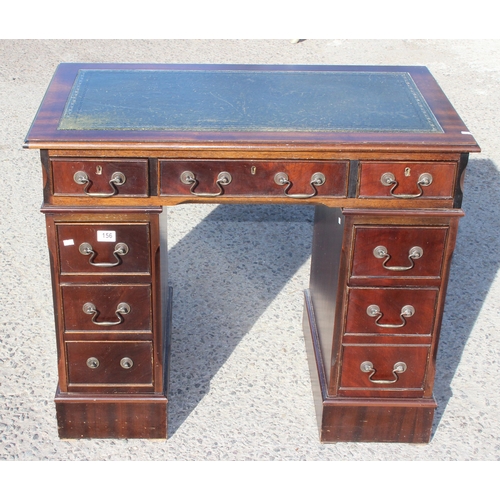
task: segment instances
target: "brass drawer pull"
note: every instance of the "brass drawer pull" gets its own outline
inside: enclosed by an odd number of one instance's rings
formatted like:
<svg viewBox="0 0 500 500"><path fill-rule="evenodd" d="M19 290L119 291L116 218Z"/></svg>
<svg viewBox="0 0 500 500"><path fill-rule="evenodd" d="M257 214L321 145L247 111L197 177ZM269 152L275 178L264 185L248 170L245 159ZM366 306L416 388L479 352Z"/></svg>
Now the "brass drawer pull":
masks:
<svg viewBox="0 0 500 500"><path fill-rule="evenodd" d="M190 192L194 195L201 197L216 197L224 194L223 186L229 185L232 181L232 175L228 172L220 172L217 177L216 184L219 188L219 192L215 193L198 193L194 191L199 183L194 173L190 171L185 171L181 174L180 179L182 183L187 185L191 185Z"/></svg>
<svg viewBox="0 0 500 500"><path fill-rule="evenodd" d="M364 373L370 373L369 377L368 377L371 382L377 384L393 384L399 380L398 374L404 373L407 369L407 365L403 362L397 362L394 364L392 372L394 376L394 380L375 380L372 378L376 371L374 367L372 362L368 361L363 361L360 366L360 370Z"/></svg>
<svg viewBox="0 0 500 500"><path fill-rule="evenodd" d="M419 177L417 182L417 186L419 190L419 194L395 194L394 191L397 188L398 184L394 174L390 172L386 172L381 177L381 181L382 185L387 186L393 186L390 191L391 196L402 199L408 199L417 198L423 195L422 186L428 186L433 183L433 178L431 174L427 173L422 173Z"/></svg>
<svg viewBox="0 0 500 500"><path fill-rule="evenodd" d="M117 195L118 191L116 187L125 184L126 180L126 176L120 172L114 172L111 177L109 183L113 190L113 192L109 193L89 193L88 191L92 184L93 184L89 177L87 173L82 171L79 171L74 174L73 178L76 183L81 185L85 185L84 192L87 195L93 197L111 197Z"/></svg>
<svg viewBox="0 0 500 500"><path fill-rule="evenodd" d="M129 247L124 243L117 243L113 252L116 262L106 263L99 263L93 262L96 254L92 247L91 243L84 242L79 246L79 250L82 255L90 255L89 262L92 266L101 267L113 267L117 266L122 263L121 256L126 255L129 251Z"/></svg>
<svg viewBox="0 0 500 500"><path fill-rule="evenodd" d="M133 364L134 364L132 359L128 357L125 357L120 360L120 366L125 369L129 369L132 368Z"/></svg>
<svg viewBox="0 0 500 500"><path fill-rule="evenodd" d="M98 368L100 364L99 360L98 359L94 357L91 357L87 359L86 363L89 368L94 369Z"/></svg>
<svg viewBox="0 0 500 500"><path fill-rule="evenodd" d="M400 315L403 323L395 325L393 324L380 324L379 321L383 316L383 314L380 309L379 305L369 305L366 311L367 315L371 317L376 317L375 324L380 327L385 328L400 328L406 326L406 320L405 318L413 316L415 313L415 308L410 305L406 305L402 307Z"/></svg>
<svg viewBox="0 0 500 500"><path fill-rule="evenodd" d="M387 248L381 245L374 248L373 253L375 257L380 259L385 258L385 259L382 265L387 270L400 272L409 270L414 267L414 260L420 259L423 254L423 249L417 246L413 247L409 250L408 258L412 265L406 267L402 266L386 266L386 264L391 258L390 254L388 254Z"/></svg>
<svg viewBox="0 0 500 500"><path fill-rule="evenodd" d="M129 314L131 310L130 306L126 303L119 303L115 312L116 316L118 317L118 321L112 322L100 322L96 321L96 319L100 313L96 308L94 304L90 302L83 304L83 311L85 314L92 315L92 321L95 325L102 326L115 326L121 324L124 320L123 315Z"/></svg>
<svg viewBox="0 0 500 500"><path fill-rule="evenodd" d="M289 194L289 191L293 185L289 178L287 174L283 172L279 172L274 176L274 180L276 184L281 186L285 186L284 193L287 197L295 199L307 199L315 196L318 194L317 191L316 186L321 186L327 181L324 174L320 172L314 173L311 177L310 184L313 189L313 193L309 194Z"/></svg>

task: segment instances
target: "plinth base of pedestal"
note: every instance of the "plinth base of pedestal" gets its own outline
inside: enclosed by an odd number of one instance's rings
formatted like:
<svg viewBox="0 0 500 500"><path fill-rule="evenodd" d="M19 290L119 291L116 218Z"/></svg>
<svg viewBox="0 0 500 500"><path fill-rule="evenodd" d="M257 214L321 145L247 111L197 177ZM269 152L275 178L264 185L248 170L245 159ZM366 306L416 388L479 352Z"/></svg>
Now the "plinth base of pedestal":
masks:
<svg viewBox="0 0 500 500"><path fill-rule="evenodd" d="M154 439L167 439L167 398L162 395L131 395L116 397L109 395L78 395L70 393L62 393L58 391L55 398L59 436L63 439L104 438L131 438Z"/></svg>

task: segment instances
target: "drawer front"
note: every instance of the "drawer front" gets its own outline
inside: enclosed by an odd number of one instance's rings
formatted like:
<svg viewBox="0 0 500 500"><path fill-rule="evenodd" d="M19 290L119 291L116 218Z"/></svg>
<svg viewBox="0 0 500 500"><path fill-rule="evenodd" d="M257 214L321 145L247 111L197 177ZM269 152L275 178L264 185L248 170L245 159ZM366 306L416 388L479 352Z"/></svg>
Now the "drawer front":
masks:
<svg viewBox="0 0 500 500"><path fill-rule="evenodd" d="M65 343L67 359L68 379L70 385L138 385L152 387L153 383L153 356L152 343L148 341L69 341Z"/></svg>
<svg viewBox="0 0 500 500"><path fill-rule="evenodd" d="M432 227L362 226L355 227L353 255L351 273L351 278L406 278L411 277L434 278L440 278L447 231L447 227Z"/></svg>
<svg viewBox="0 0 500 500"><path fill-rule="evenodd" d="M452 199L456 180L457 164L452 162L360 162L360 181L358 197L363 198L417 199Z"/></svg>
<svg viewBox="0 0 500 500"><path fill-rule="evenodd" d="M272 162L244 161L188 161L160 160L160 194L166 196L214 197L221 196L261 196L282 198L305 199L320 197L347 197L348 161L282 161Z"/></svg>
<svg viewBox="0 0 500 500"><path fill-rule="evenodd" d="M150 261L150 237L149 224L57 224L57 236L60 260L60 274L86 274L90 273L101 274L150 274L151 270Z"/></svg>
<svg viewBox="0 0 500 500"><path fill-rule="evenodd" d="M150 332L152 328L151 313L151 285L66 285L61 287L64 312L64 325L65 331L133 331Z"/></svg>
<svg viewBox="0 0 500 500"><path fill-rule="evenodd" d="M353 333L363 333L403 335L431 335L433 326L438 293L437 289L382 288L381 288L350 288L348 292L349 296L346 323L346 334Z"/></svg>
<svg viewBox="0 0 500 500"><path fill-rule="evenodd" d="M376 391L390 391L401 389L423 390L428 360L429 346L391 346L349 345L343 347L342 370L340 382L341 390L358 389L370 389Z"/></svg>
<svg viewBox="0 0 500 500"><path fill-rule="evenodd" d="M97 199L115 197L147 197L149 193L148 160L110 159L52 159L53 189L54 195L87 197Z"/></svg>

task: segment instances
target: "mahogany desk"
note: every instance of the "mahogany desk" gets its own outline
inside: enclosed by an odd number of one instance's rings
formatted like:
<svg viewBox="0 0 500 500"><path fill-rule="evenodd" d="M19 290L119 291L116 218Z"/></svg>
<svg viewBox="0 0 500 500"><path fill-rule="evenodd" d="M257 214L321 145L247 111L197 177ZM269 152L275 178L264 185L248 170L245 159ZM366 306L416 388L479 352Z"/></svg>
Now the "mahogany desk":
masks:
<svg viewBox="0 0 500 500"><path fill-rule="evenodd" d="M94 64L60 64L25 142L25 147L40 149L44 180L44 205L51 262L58 355L59 382L55 400L61 438L166 438L171 294L165 275L166 259L159 218L162 207L182 203L312 203L316 205L310 284L305 294L304 328L321 441L428 442L436 403L432 395L437 347L450 266L461 210L463 176L469 153L481 151L426 67L374 67Z"/></svg>

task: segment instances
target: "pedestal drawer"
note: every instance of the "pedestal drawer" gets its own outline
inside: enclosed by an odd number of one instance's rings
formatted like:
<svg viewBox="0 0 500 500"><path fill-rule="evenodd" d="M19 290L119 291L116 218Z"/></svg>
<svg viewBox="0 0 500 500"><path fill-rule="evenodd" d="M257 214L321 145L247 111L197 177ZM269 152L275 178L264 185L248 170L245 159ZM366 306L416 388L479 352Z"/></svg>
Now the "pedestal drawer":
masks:
<svg viewBox="0 0 500 500"><path fill-rule="evenodd" d="M148 161L144 159L86 159L64 158L51 158L54 195L89 197L95 199L114 197L147 197L149 193L149 184Z"/></svg>
<svg viewBox="0 0 500 500"><path fill-rule="evenodd" d="M153 383L153 372L152 343L148 341L67 341L65 344L67 359L68 380L70 387L76 385L106 385L110 386L133 385L152 387Z"/></svg>
<svg viewBox="0 0 500 500"><path fill-rule="evenodd" d="M210 160L202 161L160 160L160 194L167 196L218 197L219 196L266 196L299 199L305 199L324 196L329 197L345 197L347 193L348 161L248 161Z"/></svg>
<svg viewBox="0 0 500 500"><path fill-rule="evenodd" d="M438 293L438 289L394 288L351 288L347 290L349 295L345 333L376 333L413 335L411 334L428 335L432 333Z"/></svg>
<svg viewBox="0 0 500 500"><path fill-rule="evenodd" d="M86 274L90 273L99 274L150 274L151 270L150 257L150 237L149 224L96 224L87 223L83 224L57 224L57 238L60 260L60 274Z"/></svg>
<svg viewBox="0 0 500 500"><path fill-rule="evenodd" d="M358 197L363 198L423 199L452 199L456 180L457 164L453 162L378 162L362 161L360 165L360 179Z"/></svg>
<svg viewBox="0 0 500 500"><path fill-rule="evenodd" d="M347 345L343 347L342 368L340 383L340 390L343 395L347 395L347 391L352 391L361 396L360 389L369 389L373 391L394 391L399 389L412 390L407 394L412 397L417 395L412 391L422 391L424 386L429 350L429 346L400 346Z"/></svg>
<svg viewBox="0 0 500 500"><path fill-rule="evenodd" d="M151 318L151 285L67 285L61 286L64 312L64 331L135 331L150 332L152 327Z"/></svg>
<svg viewBox="0 0 500 500"><path fill-rule="evenodd" d="M366 278L385 278L404 279L410 277L433 278L440 279L444 250L448 227L379 226L356 226L354 230L354 246L351 271L351 279Z"/></svg>

